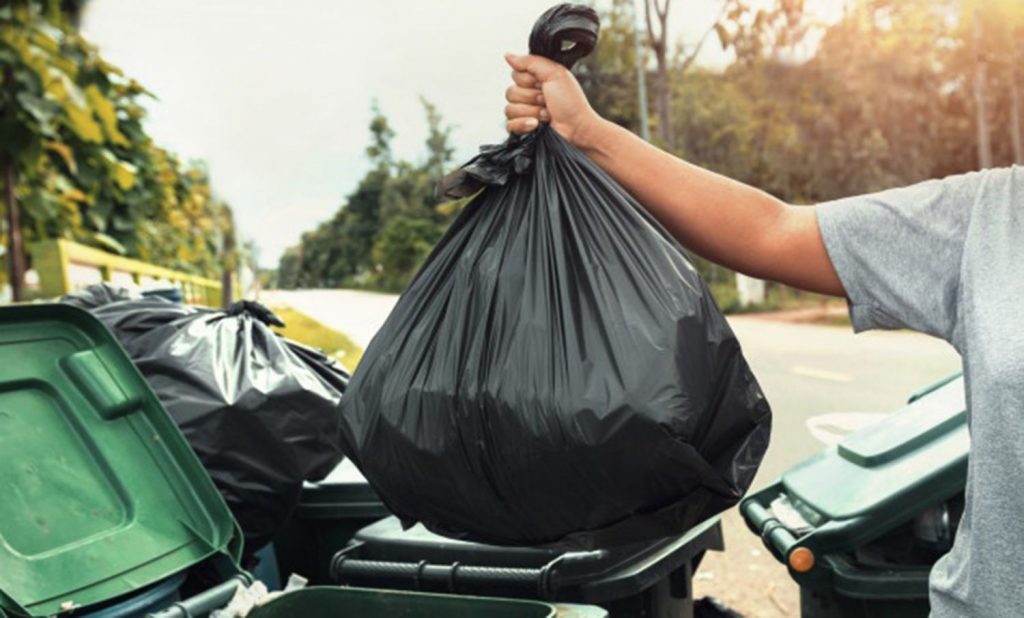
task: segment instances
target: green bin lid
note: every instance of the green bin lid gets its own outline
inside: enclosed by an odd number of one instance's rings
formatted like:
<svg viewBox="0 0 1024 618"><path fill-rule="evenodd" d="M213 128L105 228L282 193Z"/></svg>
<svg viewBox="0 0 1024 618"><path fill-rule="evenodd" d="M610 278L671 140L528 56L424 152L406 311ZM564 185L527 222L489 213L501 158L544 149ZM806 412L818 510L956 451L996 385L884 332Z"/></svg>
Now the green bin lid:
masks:
<svg viewBox="0 0 1024 618"><path fill-rule="evenodd" d="M43 616L112 599L162 579L220 552L236 564L241 546L237 525L204 469L148 385L109 331L87 312L65 305L39 305L0 306L0 483L0 614Z"/></svg>
<svg viewBox="0 0 1024 618"><path fill-rule="evenodd" d="M786 493L831 520L843 520L884 511L922 497L917 490L927 487L928 493L942 499L963 489L963 470L969 451L969 440L963 379L957 379L914 401L885 420L849 435L838 444L798 464L784 474L782 480ZM920 509L928 504L913 504Z"/></svg>

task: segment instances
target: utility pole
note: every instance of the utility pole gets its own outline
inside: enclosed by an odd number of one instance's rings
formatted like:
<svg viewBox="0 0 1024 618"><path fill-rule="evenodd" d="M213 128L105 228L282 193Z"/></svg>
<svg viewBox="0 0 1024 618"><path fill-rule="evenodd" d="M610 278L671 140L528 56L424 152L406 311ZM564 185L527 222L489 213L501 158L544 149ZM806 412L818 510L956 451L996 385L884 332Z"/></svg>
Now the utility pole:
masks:
<svg viewBox="0 0 1024 618"><path fill-rule="evenodd" d="M223 205L222 218L222 225L224 225L224 235L222 243L222 269L221 282L222 286L221 305L225 308L231 305L234 301L234 274L238 269L237 256L235 252L236 240L233 213Z"/></svg>
<svg viewBox="0 0 1024 618"><path fill-rule="evenodd" d="M630 0L633 22L633 36L635 49L638 95L638 109L640 132L642 138L646 141L650 142L650 133L646 79L646 70L644 59L643 47L641 41L639 20L635 0Z"/></svg>
<svg viewBox="0 0 1024 618"><path fill-rule="evenodd" d="M23 244L21 233L20 215L15 195L16 172L14 163L9 154L3 161L3 166L5 189L5 199L6 221L8 232L8 242L6 258L9 283L12 291L12 300L16 302L23 300L24 274L25 270Z"/></svg>
<svg viewBox="0 0 1024 618"><path fill-rule="evenodd" d="M1011 119L1010 126L1012 143L1014 155L1014 162L1018 165L1024 165L1024 140L1022 140L1021 105L1021 97L1017 79L1017 70L1016 66L1011 66L1010 71Z"/></svg>
<svg viewBox="0 0 1024 618"><path fill-rule="evenodd" d="M1024 34L1024 30L1015 28L1011 34L1012 46L1008 71L1008 76L1010 84L1011 114L1010 123L1011 139L1014 155L1014 163L1018 165L1024 165L1024 136L1022 132L1022 107L1019 79L1020 74L1019 65L1020 61L1024 59L1021 54L1018 39L1019 34Z"/></svg>
<svg viewBox="0 0 1024 618"><path fill-rule="evenodd" d="M982 47L984 43L980 10L976 8L974 12L973 32L976 60L974 79L974 95L976 106L976 126L978 138L978 151L979 165L981 169L991 168L993 164L993 157L988 119L987 82L987 65L986 52Z"/></svg>

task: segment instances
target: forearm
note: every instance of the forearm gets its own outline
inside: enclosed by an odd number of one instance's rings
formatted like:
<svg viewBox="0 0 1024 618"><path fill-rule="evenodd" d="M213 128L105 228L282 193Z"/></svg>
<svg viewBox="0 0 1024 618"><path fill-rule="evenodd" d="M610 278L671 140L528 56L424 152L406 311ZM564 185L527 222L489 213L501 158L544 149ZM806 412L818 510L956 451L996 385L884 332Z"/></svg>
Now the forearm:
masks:
<svg viewBox="0 0 1024 618"><path fill-rule="evenodd" d="M708 259L752 276L779 281L805 289L837 295L844 293L818 234L813 208L790 206L762 191L683 161L645 142L628 131L609 122L599 120L578 140L582 150L631 194L687 248Z"/></svg>

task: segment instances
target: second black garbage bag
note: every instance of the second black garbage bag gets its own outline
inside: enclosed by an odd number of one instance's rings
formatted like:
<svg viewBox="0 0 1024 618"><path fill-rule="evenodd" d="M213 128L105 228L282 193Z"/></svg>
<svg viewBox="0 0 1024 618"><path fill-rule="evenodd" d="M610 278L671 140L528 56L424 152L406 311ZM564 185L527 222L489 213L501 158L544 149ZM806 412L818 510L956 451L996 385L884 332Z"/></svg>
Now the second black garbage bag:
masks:
<svg viewBox="0 0 1024 618"><path fill-rule="evenodd" d="M342 401L344 447L390 508L408 524L419 521L440 534L504 545L563 544L580 547L608 546L682 533L694 524L737 503L751 482L768 445L771 412L732 332L701 279L676 242L625 191L548 125L484 150L449 182L449 195L463 195L482 187L438 244L367 350ZM595 46L599 20L590 8L562 4L541 16L530 37L530 51L571 65Z"/></svg>
<svg viewBox="0 0 1024 618"><path fill-rule="evenodd" d="M339 437L339 406L348 381L348 373L328 356L275 334L270 327L284 325L271 310L257 303L242 300L223 310L190 306L156 298L142 298L128 290L102 284L64 296L62 302L88 309L115 334L202 462L244 532L246 554L252 554L271 540L297 505L303 482L323 479L343 458Z"/></svg>

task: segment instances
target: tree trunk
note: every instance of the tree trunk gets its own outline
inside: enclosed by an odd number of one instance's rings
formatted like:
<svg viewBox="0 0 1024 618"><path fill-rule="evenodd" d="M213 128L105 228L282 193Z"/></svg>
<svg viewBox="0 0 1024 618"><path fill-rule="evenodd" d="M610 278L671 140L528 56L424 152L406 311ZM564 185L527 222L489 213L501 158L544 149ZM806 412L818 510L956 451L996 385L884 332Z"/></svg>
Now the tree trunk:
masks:
<svg viewBox="0 0 1024 618"><path fill-rule="evenodd" d="M233 254L235 247L235 235L233 221L229 221L230 227L225 235L222 249L223 261L223 267L221 280L222 288L222 296L221 301L222 307L226 308L234 302L233 267L236 261Z"/></svg>
<svg viewBox="0 0 1024 618"><path fill-rule="evenodd" d="M658 63L657 76L658 80L657 95L657 104L659 119L659 131L660 137L664 145L670 150L674 149L675 145L674 141L674 136L671 125L671 114L669 80L668 67L663 53L658 55Z"/></svg>
<svg viewBox="0 0 1024 618"><path fill-rule="evenodd" d="M16 302L24 299L23 285L25 268L19 209L15 196L16 170L12 160L8 158L3 161L3 171L5 186L5 202L6 220L8 231L7 264L8 277L12 292L12 299Z"/></svg>
<svg viewBox="0 0 1024 618"><path fill-rule="evenodd" d="M646 66L644 53L640 37L640 27L638 21L635 2L631 0L630 5L632 12L633 39L635 51L639 118L638 118L640 134L645 141L650 141L649 113L646 80Z"/></svg>
<svg viewBox="0 0 1024 618"><path fill-rule="evenodd" d="M671 114L669 74L667 55L667 22L670 5L670 0L664 0L664 6L659 5L658 0L644 0L645 16L649 42L654 53L657 65L656 73L657 81L655 89L659 136L664 146L671 150L675 147L674 135L671 129ZM652 5L658 22L657 33L651 16Z"/></svg>
<svg viewBox="0 0 1024 618"><path fill-rule="evenodd" d="M1021 58L1016 41L1016 37L1014 37L1013 51L1009 65L1009 75L1011 106L1010 112L1011 116L1010 121L1011 138L1014 156L1014 162L1018 165L1024 165L1024 135L1022 135L1021 102L1020 97L1018 60Z"/></svg>
<svg viewBox="0 0 1024 618"><path fill-rule="evenodd" d="M978 138L978 152L979 166L983 169L991 168L993 164L993 158L988 120L987 85L987 66L985 56L981 46L983 42L980 12L976 10L974 16L973 33L976 50L976 63L974 79L974 95L976 106L976 119Z"/></svg>

